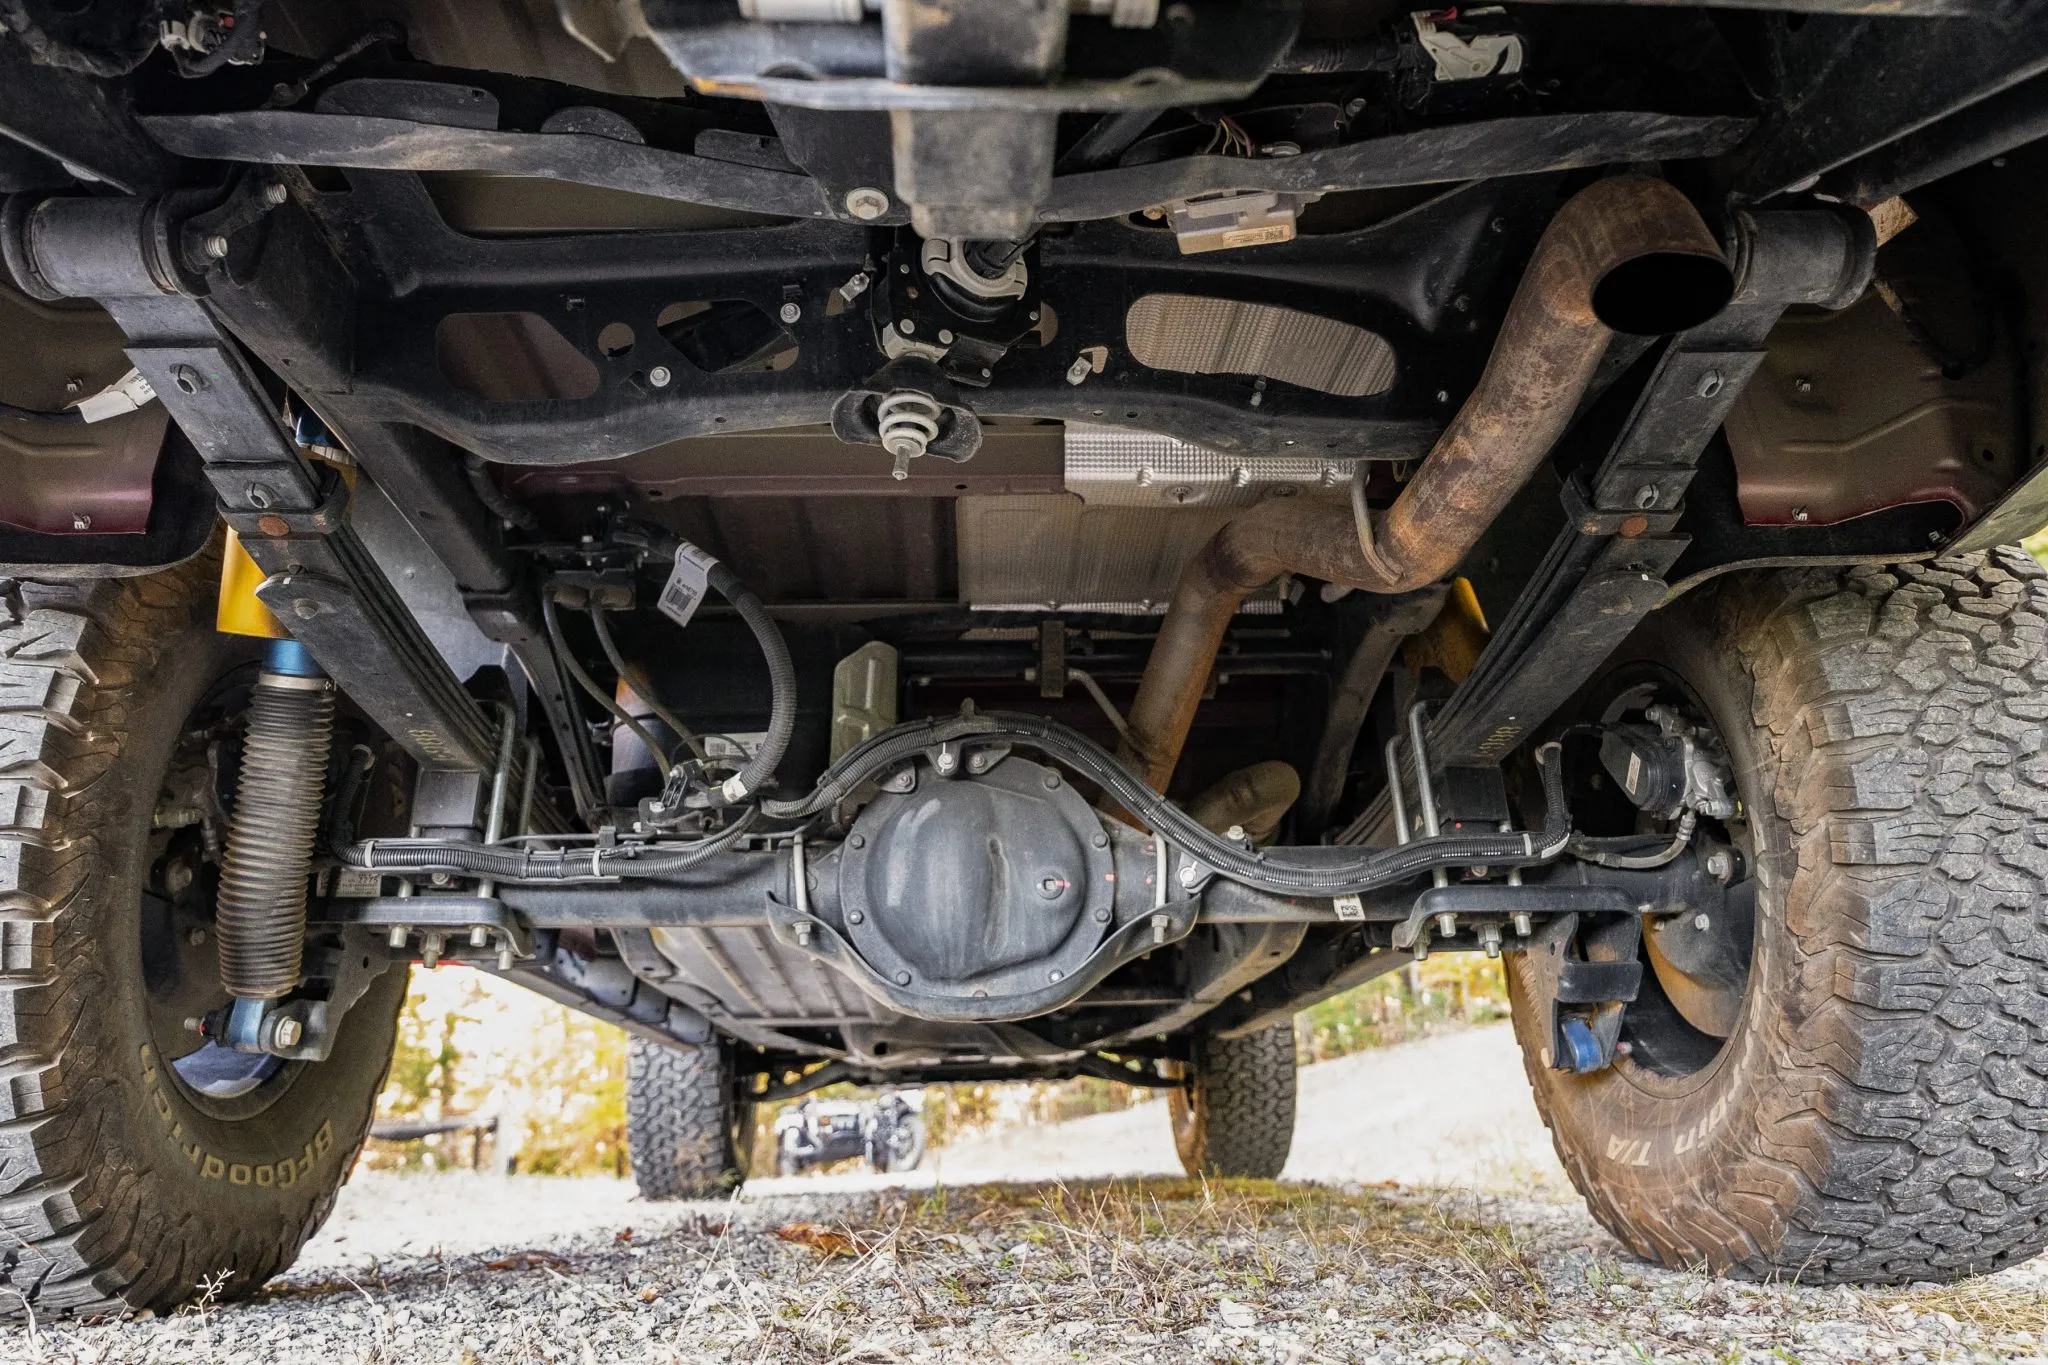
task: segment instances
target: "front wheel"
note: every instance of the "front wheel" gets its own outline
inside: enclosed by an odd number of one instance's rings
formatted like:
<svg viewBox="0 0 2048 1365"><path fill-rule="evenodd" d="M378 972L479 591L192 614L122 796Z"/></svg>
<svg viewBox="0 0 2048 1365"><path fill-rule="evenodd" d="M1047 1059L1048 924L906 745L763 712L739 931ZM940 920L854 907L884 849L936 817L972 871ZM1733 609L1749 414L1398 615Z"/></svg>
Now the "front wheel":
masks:
<svg viewBox="0 0 2048 1365"><path fill-rule="evenodd" d="M1581 1075L1552 1064L1549 1010L1535 995L1533 974L1508 959L1516 1027L1539 1107L1566 1168L1600 1222L1640 1255L1665 1264L1815 1282L1941 1280L1992 1271L2036 1255L2048 1241L2048 975L2048 836L2048 731L2048 575L2017 550L1888 569L1804 571L1726 581L1653 616L1580 699L1581 720L1653 701L1684 711L1723 743L1742 807L1711 835L1752 884L1749 917L1688 913L1644 926L1642 989L1624 1009L1615 1064ZM1575 797L1575 813L1597 818L1604 796L1595 770Z"/></svg>
<svg viewBox="0 0 2048 1365"><path fill-rule="evenodd" d="M628 1138L634 1174L641 1196L654 1200L720 1197L740 1185L748 1177L753 1133L753 1104L740 1098L731 1048L717 1039L689 1048L667 1046L635 1036L629 1039L627 1082Z"/></svg>
<svg viewBox="0 0 2048 1365"><path fill-rule="evenodd" d="M1178 1156L1188 1175L1276 1179L1285 1165L1293 1136L1297 1083L1294 1035L1291 1022L1239 1037L1205 1037L1197 1040L1186 1068L1185 1084L1169 1092L1169 1112Z"/></svg>

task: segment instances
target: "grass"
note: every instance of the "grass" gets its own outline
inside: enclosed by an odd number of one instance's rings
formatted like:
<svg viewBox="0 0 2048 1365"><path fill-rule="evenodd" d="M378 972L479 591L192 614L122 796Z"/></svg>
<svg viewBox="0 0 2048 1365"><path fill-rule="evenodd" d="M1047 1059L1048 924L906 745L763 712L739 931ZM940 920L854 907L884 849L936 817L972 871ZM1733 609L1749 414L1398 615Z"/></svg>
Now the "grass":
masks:
<svg viewBox="0 0 2048 1365"><path fill-rule="evenodd" d="M1507 1225L1479 1215L1470 1200L1372 1190L1355 1192L1266 1181L1139 1180L1039 1185L987 1185L884 1198L869 1229L848 1229L849 1239L898 1264L974 1245L1002 1252L986 1271L976 1264L950 1271L926 1288L920 1310L935 1322L980 1311L1021 1283L1031 1285L1047 1318L1119 1322L1146 1332L1177 1332L1213 1316L1225 1299L1264 1313L1276 1294L1291 1302L1386 1268L1398 1268L1404 1289L1393 1316L1419 1326L1475 1315L1525 1333L1534 1329L1550 1309L1534 1260Z"/></svg>

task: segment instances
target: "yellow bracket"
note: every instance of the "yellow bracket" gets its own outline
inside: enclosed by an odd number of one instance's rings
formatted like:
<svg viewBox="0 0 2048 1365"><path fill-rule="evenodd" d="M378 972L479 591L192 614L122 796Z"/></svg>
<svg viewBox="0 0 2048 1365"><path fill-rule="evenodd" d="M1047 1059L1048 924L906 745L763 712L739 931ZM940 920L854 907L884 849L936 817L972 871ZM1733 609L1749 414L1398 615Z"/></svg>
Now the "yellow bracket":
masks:
<svg viewBox="0 0 2048 1365"><path fill-rule="evenodd" d="M236 532L231 528L227 530L216 619L216 630L225 633L271 639L287 638L289 634L274 614L257 596L256 590L268 577L243 546Z"/></svg>

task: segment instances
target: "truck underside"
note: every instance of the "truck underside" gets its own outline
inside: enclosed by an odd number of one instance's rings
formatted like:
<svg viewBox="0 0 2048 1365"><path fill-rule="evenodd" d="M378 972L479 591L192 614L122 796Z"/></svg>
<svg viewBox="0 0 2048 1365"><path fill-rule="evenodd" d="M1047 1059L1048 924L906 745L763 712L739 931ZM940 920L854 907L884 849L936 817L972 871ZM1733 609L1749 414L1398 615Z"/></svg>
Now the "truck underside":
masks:
<svg viewBox="0 0 2048 1365"><path fill-rule="evenodd" d="M1879 588L2005 602L2028 573L2004 546L2048 523L2038 311L2048 296L2048 7L2029 0L1621 0L1416 10L1361 0L514 0L493 4L0 0L0 555L23 631L76 585L220 580L220 629L260 638L231 699L191 712L154 817L147 895L192 943L159 1054L320 1068L393 963L467 961L719 1065L726 1114L833 1083L1098 1076L1187 1094L1213 1051L1286 1025L1296 1011L1430 952L1506 954L1537 1088L1643 1074L1649 1089L1730 1068L1774 958L1766 923L1798 924L1809 867L1922 863L1879 813L1942 800L1943 758L1844 805L1801 791L1796 746L1888 734L1827 663L1782 722L1762 602L1879 601ZM2012 641L1955 686L2011 699L1995 770L2038 793L2039 629L2003 615ZM1605 1211L1652 1254L1752 1269L1784 1264L1793 1242L1645 1231L1637 1208ZM2035 1244L2032 1212L1971 1247L1838 1265L1905 1277L1998 1264ZM2000 833L2039 855L2032 795ZM1959 598L1927 621L1992 620Z"/></svg>

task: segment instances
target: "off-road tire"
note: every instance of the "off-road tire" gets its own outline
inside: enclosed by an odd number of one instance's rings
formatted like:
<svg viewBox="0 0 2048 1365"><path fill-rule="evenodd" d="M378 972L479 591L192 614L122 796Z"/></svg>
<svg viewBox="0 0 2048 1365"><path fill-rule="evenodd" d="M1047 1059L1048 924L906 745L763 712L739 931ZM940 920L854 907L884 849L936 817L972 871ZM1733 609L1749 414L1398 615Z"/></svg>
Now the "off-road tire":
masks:
<svg viewBox="0 0 2048 1365"><path fill-rule="evenodd" d="M156 576L54 585L0 583L0 1078L0 1313L60 1314L170 1307L214 1284L217 1298L247 1294L288 1265L325 1218L368 1129L390 1057L406 973L386 971L344 1019L332 1061L287 1065L233 1116L201 1107L153 1042L146 1017L138 922L152 818L181 726L212 682L253 657L250 644L211 629L219 569L217 551Z"/></svg>
<svg viewBox="0 0 2048 1365"><path fill-rule="evenodd" d="M754 1105L738 1100L729 1048L715 1040L689 1049L668 1047L636 1036L629 1039L627 1082L628 1140L635 1180L642 1197L652 1200L712 1198L728 1194L749 1176Z"/></svg>
<svg viewBox="0 0 2048 1365"><path fill-rule="evenodd" d="M1566 1168L1600 1222L1640 1255L1665 1264L1814 1282L1943 1280L1996 1270L2035 1255L2048 1243L2048 764L2048 576L2025 554L2009 549L1889 569L1781 572L1729 581L1665 610L1631 644L1691 665L1680 673L1715 707L1750 815L1760 885L1753 962L1738 1024L1709 1065L1690 1077L1655 1076L1625 1057L1608 1070L1577 1077L1542 1064L1548 1022L1509 957L1517 1027L1538 1104Z"/></svg>
<svg viewBox="0 0 2048 1365"><path fill-rule="evenodd" d="M1203 1037L1196 1041L1184 1085L1168 1091L1168 1107L1176 1148L1185 1171L1191 1176L1276 1178L1285 1165L1291 1146L1295 1121L1297 1078L1293 1025L1283 1024L1239 1037Z"/></svg>

